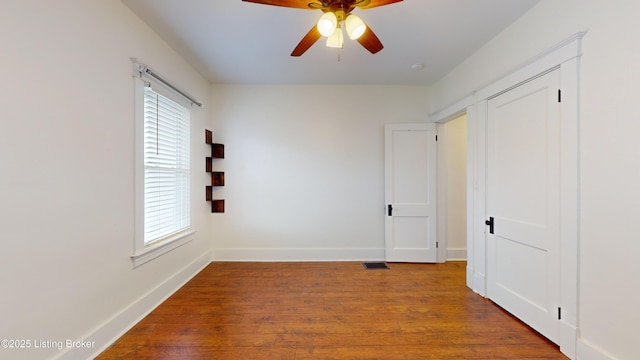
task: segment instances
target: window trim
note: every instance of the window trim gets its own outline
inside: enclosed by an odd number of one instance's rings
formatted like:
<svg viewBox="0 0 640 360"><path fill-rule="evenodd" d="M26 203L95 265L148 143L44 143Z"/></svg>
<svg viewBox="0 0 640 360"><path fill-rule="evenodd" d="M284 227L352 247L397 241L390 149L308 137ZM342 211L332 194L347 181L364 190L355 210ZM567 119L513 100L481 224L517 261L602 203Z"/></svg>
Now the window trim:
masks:
<svg viewBox="0 0 640 360"><path fill-rule="evenodd" d="M134 63L134 157L134 248L131 258L134 268L142 265L189 242L195 238L195 229L191 220L189 228L160 240L145 245L144 232L144 196L145 192L144 183L145 179L144 156L144 90L146 86L152 85L154 91L190 109L192 102L188 102L180 96L176 96L170 88L141 72L137 71L138 64ZM192 186L190 186L190 196L192 199ZM192 182L191 176L188 181Z"/></svg>
<svg viewBox="0 0 640 360"><path fill-rule="evenodd" d="M186 231L179 233L160 242L153 243L152 245L144 246L144 250L135 252L131 257L134 268L144 264L193 240L195 236L195 232L192 228L190 231ZM136 241L136 247L138 244Z"/></svg>

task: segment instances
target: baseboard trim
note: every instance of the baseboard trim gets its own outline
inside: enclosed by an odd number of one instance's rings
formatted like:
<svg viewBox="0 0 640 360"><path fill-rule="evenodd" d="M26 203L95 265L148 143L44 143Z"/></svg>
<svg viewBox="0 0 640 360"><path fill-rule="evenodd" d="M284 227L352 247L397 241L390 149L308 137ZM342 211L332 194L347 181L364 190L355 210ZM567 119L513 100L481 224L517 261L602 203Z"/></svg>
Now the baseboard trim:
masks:
<svg viewBox="0 0 640 360"><path fill-rule="evenodd" d="M294 249L290 248L284 249L256 249L220 248L213 250L213 257L214 261L230 261L247 262L251 261L262 262L294 262L299 261L303 262L316 261L380 261L385 259L385 248L355 248L333 249Z"/></svg>
<svg viewBox="0 0 640 360"><path fill-rule="evenodd" d="M579 339L577 343L577 359L602 360L617 360L616 358L609 354L598 348L594 345L583 339Z"/></svg>
<svg viewBox="0 0 640 360"><path fill-rule="evenodd" d="M486 279L484 274L481 274L477 272L473 274L473 286L472 290L478 294L484 297L486 297Z"/></svg>
<svg viewBox="0 0 640 360"><path fill-rule="evenodd" d="M473 268L468 265L468 263L467 262L466 273L466 284L469 289L473 290L474 288L474 272Z"/></svg>
<svg viewBox="0 0 640 360"><path fill-rule="evenodd" d="M577 359L577 329L575 325L567 323L564 319L560 323L560 336L558 342L559 347L560 345L560 351L570 359Z"/></svg>
<svg viewBox="0 0 640 360"><path fill-rule="evenodd" d="M122 310L117 314L94 330L88 333L83 339L90 339L96 343L91 349L72 348L56 357L57 360L87 359L94 358L106 349L114 342L187 282L209 264L211 259L211 253L207 252L202 255L180 270L170 278L157 286Z"/></svg>
<svg viewBox="0 0 640 360"><path fill-rule="evenodd" d="M467 259L467 249L465 248L448 248L447 251L447 261L466 261Z"/></svg>

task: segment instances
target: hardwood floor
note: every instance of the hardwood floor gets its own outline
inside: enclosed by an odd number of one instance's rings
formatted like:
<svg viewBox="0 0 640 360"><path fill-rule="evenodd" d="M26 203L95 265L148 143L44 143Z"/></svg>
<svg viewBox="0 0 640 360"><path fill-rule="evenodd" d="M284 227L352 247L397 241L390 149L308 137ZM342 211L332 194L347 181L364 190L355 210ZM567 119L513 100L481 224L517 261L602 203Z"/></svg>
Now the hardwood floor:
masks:
<svg viewBox="0 0 640 360"><path fill-rule="evenodd" d="M465 262L453 262L442 264L389 264L390 270L365 270L360 262L335 263L212 263L98 357L98 359L414 359L566 359L555 346L491 302L474 293L465 286Z"/></svg>

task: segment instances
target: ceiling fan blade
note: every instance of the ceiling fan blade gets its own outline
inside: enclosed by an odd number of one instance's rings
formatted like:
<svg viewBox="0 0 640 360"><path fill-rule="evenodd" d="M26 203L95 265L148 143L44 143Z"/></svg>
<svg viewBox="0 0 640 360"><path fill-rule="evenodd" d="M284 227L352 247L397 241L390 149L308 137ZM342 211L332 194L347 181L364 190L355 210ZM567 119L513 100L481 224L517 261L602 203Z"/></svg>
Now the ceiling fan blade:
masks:
<svg viewBox="0 0 640 360"><path fill-rule="evenodd" d="M404 0L360 0L355 3L356 6L362 9L367 9L388 5L402 1Z"/></svg>
<svg viewBox="0 0 640 360"><path fill-rule="evenodd" d="M375 54L380 51L384 47L379 39L371 29L367 25L367 28L363 35L359 38L357 40L363 47L373 54Z"/></svg>
<svg viewBox="0 0 640 360"><path fill-rule="evenodd" d="M309 0L243 0L241 1L260 4L293 8L302 9L306 9L310 10L313 9L317 9L317 7L312 7L312 5L316 6L319 1Z"/></svg>
<svg viewBox="0 0 640 360"><path fill-rule="evenodd" d="M314 25L311 29L303 38L291 54L291 56L298 57L305 53L321 36L320 32L317 30L317 26Z"/></svg>

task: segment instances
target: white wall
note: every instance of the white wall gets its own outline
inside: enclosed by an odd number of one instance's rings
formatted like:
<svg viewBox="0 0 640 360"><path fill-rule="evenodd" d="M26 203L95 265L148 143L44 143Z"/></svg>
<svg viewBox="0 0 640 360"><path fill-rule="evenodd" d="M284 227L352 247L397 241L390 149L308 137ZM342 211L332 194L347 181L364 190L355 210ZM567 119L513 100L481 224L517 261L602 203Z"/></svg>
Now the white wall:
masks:
<svg viewBox="0 0 640 360"><path fill-rule="evenodd" d="M161 297L173 284L172 279L192 272L208 260L210 225L215 227L214 258L372 258L380 256L383 248L383 123L425 121L427 97L436 111L477 90L578 31L589 30L584 38L581 77L580 169L580 291L579 296L580 354L632 360L636 355L635 325L640 324L637 257L640 253L640 228L633 226L640 201L640 165L635 88L640 81L640 25L637 21L640 5L636 0L544 0L431 89L407 87L263 86L214 86L208 103L209 89L205 81L118 1L59 0L55 1L18 0L0 2L0 80L0 117L3 127L0 136L0 223L2 227L0 259L0 306L4 311L0 328L0 338L56 340L94 340L91 336L110 336L104 325L117 332L148 307L133 305L150 292ZM202 178L195 176L193 205L198 239L134 271L129 258L133 247L133 89L130 56L140 58L205 102L206 109L194 117L194 171L203 170ZM204 200L204 161L197 156L207 150L199 141L210 123L216 140L227 144L227 158L218 164L227 172L227 186L215 192L228 201L226 214L209 214ZM55 349L12 352L0 348L0 357L48 358L65 354Z"/></svg>
<svg viewBox="0 0 640 360"><path fill-rule="evenodd" d="M432 110L439 110L508 73L536 55L577 32L589 30L583 40L580 81L580 234L579 331L578 358L591 359L599 358L626 359L636 358L638 353L636 330L640 320L636 305L640 302L639 271L636 264L640 251L640 229L635 225L640 199L640 155L640 144L637 140L640 124L637 113L637 87L640 80L640 49L637 45L640 41L640 23L636 20L640 10L640 2L633 0L604 1L594 0L544 0L432 88Z"/></svg>
<svg viewBox="0 0 640 360"><path fill-rule="evenodd" d="M467 170L467 143L466 128L467 116L463 115L438 125L438 237L441 244L446 244L446 260L466 260L467 256L466 198Z"/></svg>
<svg viewBox="0 0 640 360"><path fill-rule="evenodd" d="M226 199L226 213L214 216L214 258L226 260L363 260L384 258L384 123L426 122L426 88L389 86L237 86L215 85L212 92L214 140L225 143L226 158L217 164L225 173L226 186L216 190L216 196Z"/></svg>
<svg viewBox="0 0 640 360"><path fill-rule="evenodd" d="M40 359L53 357L88 358L171 290L210 259L210 227L204 195L204 155L206 151L203 132L209 118L207 110L199 110L193 117L194 145L194 173L203 172L194 179L193 213L197 236L194 241L134 270L130 259L133 249L133 86L131 57L137 57L202 100L208 102L208 84L118 0L60 0L54 1L10 0L0 2L0 85L0 163L2 167L0 178L0 279L2 319L0 323L0 339L18 339L63 341L67 339L97 341L95 348L84 352L48 349L12 350L0 348L0 358ZM155 298L143 297L151 291Z"/></svg>

